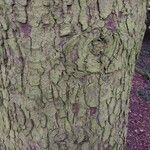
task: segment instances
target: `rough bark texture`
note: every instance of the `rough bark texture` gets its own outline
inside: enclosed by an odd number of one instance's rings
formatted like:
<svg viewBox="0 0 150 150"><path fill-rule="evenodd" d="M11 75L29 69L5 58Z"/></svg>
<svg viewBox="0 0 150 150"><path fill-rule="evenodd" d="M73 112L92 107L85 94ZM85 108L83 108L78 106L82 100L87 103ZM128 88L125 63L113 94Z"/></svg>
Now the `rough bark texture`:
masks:
<svg viewBox="0 0 150 150"><path fill-rule="evenodd" d="M136 57L139 52L145 28L144 21L146 17L146 0L14 0L0 0L0 84L0 150L97 150L120 150L124 149L125 144L128 109L131 77L133 73Z"/></svg>

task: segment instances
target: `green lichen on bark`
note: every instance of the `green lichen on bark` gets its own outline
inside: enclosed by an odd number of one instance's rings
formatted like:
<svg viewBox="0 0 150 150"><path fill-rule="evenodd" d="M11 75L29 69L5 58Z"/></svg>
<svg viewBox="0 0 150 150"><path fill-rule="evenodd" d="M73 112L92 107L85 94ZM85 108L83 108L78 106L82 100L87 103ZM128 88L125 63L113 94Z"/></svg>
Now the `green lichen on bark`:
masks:
<svg viewBox="0 0 150 150"><path fill-rule="evenodd" d="M0 0L0 115L0 149L5 150L24 150L28 149L51 150L99 150L112 149L117 150L124 149L126 140L128 108L129 101L130 83L134 69L135 57L139 50L145 28L144 21L146 17L146 1L137 0L137 1L132 0L128 1L122 0L63 0L34 0L30 1L24 0Z"/></svg>

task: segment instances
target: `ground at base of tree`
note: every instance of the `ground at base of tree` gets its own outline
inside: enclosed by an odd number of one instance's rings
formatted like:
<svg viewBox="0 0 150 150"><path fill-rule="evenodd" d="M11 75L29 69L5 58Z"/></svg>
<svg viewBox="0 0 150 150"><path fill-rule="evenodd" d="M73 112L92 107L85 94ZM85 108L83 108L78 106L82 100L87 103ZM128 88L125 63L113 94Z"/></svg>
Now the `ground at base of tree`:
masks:
<svg viewBox="0 0 150 150"><path fill-rule="evenodd" d="M146 40L143 44L141 53L137 62L136 67L137 67L142 70L142 73L136 71L132 81L132 87L130 99L130 106L129 117L128 128L127 141L126 150L150 150L150 77L149 79L150 71L150 40Z"/></svg>

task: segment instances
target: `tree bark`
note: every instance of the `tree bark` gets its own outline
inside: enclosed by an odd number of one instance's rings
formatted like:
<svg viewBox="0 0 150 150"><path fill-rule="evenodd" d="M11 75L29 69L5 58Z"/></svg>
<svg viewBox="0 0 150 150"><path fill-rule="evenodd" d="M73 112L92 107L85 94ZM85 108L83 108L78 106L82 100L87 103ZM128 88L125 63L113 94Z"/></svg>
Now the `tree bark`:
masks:
<svg viewBox="0 0 150 150"><path fill-rule="evenodd" d="M99 150L120 150L125 149L129 101L129 96L131 85L131 81L136 59L140 49L145 29L146 7L146 0L14 0L0 0L0 150Z"/></svg>

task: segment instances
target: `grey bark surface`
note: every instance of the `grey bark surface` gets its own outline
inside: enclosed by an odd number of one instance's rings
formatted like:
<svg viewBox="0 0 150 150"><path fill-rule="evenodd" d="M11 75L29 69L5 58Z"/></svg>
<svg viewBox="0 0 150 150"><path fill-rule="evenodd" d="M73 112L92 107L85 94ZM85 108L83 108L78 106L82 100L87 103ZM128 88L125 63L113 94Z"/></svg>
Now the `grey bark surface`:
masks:
<svg viewBox="0 0 150 150"><path fill-rule="evenodd" d="M127 129L128 109L132 75L134 71L135 61L140 49L145 29L146 7L146 0L14 0L0 0L0 150L121 150L125 148Z"/></svg>

